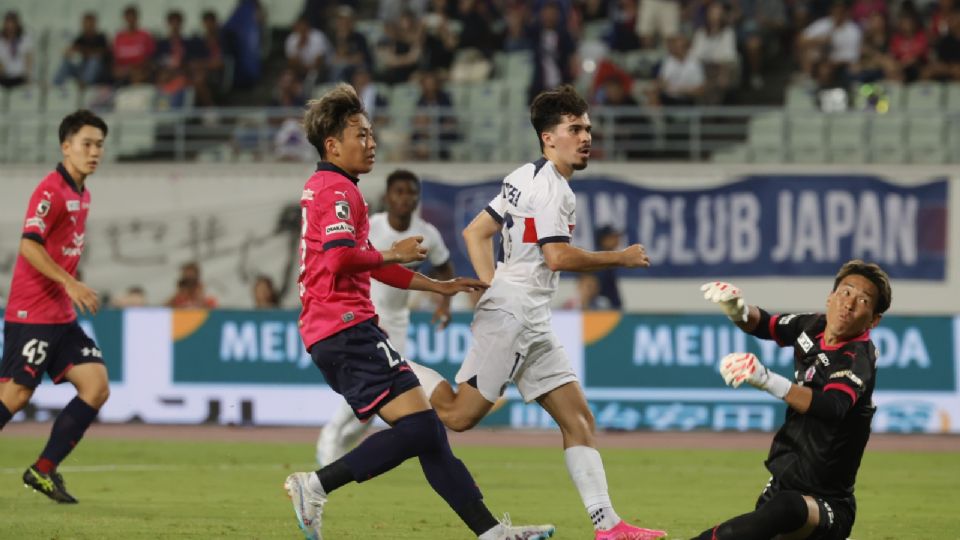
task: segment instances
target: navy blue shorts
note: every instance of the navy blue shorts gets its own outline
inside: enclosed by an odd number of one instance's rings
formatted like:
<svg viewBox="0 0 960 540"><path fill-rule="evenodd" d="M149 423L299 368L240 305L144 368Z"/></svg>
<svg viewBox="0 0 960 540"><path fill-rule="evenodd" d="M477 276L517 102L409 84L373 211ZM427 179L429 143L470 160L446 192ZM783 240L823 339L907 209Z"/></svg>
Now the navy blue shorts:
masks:
<svg viewBox="0 0 960 540"><path fill-rule="evenodd" d="M2 363L0 363L0 381L12 380L19 385L35 389L40 383L44 373L47 373L56 385L63 382L66 374L74 365L97 363L103 364L102 353L95 343L74 320L70 323L58 324L40 324L4 322L4 339Z"/></svg>
<svg viewBox="0 0 960 540"><path fill-rule="evenodd" d="M371 318L313 344L310 349L311 357L332 389L343 396L352 408L357 418L363 421L368 420L395 397L421 384L400 354L390 344L386 335Z"/></svg>

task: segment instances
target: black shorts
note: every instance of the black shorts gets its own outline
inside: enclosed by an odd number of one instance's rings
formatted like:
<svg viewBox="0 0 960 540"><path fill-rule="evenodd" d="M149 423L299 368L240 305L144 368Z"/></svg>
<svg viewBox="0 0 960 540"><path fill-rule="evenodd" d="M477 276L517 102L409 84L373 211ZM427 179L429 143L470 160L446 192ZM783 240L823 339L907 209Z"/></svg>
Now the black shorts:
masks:
<svg viewBox="0 0 960 540"><path fill-rule="evenodd" d="M812 534L806 540L846 540L850 534L855 520L856 502L853 496L843 498L825 497L811 493L807 493L802 490L795 490L800 494L812 497L816 502L819 508L820 521L818 526ZM759 497L756 504L756 508L761 507L780 491L784 489L776 478L771 478Z"/></svg>
<svg viewBox="0 0 960 540"><path fill-rule="evenodd" d="M395 397L421 384L400 354L391 347L386 334L371 319L341 331L312 345L310 349L311 357L332 389L344 397L358 418L363 421L368 420Z"/></svg>
<svg viewBox="0 0 960 540"><path fill-rule="evenodd" d="M4 339L2 363L0 363L0 381L12 380L19 385L35 389L41 382L43 374L47 373L56 385L63 382L66 374L73 366L90 363L103 363L102 352L96 344L83 330L76 321L70 323L56 324L40 324L4 322Z"/></svg>

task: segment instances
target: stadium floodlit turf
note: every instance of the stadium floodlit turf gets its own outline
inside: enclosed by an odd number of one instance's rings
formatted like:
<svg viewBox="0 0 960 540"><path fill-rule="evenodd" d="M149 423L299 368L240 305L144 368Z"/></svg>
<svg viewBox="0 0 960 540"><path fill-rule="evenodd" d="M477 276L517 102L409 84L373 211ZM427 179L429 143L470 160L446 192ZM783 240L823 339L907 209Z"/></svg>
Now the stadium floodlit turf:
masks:
<svg viewBox="0 0 960 540"><path fill-rule="evenodd" d="M313 469L311 445L281 443L168 442L86 439L62 469L69 491L81 501L79 505L58 505L23 487L19 477L43 446L43 440L0 436L0 508L3 512L0 539L200 538L299 538L294 515L281 485L288 472ZM644 526L668 529L671 539L686 539L725 518L748 511L766 480L761 452L745 451L603 449L615 509L626 519ZM960 476L960 455L953 453L868 452L861 470L857 494L860 509L852 537L857 540L960 539L960 525L956 518L956 492ZM551 522L557 526L557 539L592 539L590 524L565 469L561 449L457 447L456 452L473 471L494 513L509 512L513 522ZM472 537L424 480L415 460L388 474L360 486L351 484L335 493L324 514L324 537L328 540L357 539L467 539Z"/></svg>

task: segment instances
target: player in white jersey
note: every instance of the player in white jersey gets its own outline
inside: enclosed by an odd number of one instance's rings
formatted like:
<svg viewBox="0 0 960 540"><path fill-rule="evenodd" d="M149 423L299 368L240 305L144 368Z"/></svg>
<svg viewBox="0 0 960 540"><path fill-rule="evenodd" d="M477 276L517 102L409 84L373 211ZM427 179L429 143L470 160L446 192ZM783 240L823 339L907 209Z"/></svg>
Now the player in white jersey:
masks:
<svg viewBox="0 0 960 540"><path fill-rule="evenodd" d="M590 272L615 267L644 267L650 265L644 249L639 243L614 252L589 252L570 245L575 219L576 199L567 182L574 172L585 168L591 151L591 126L586 103L570 85L539 94L531 106L531 121L540 141L544 159L521 166L505 178L500 192L463 232L469 255L479 279L492 283L477 305L472 327L473 343L456 378L457 391L436 372L420 365L413 368L444 424L457 432L472 428L492 408L510 381L515 383L525 402L537 401L557 422L562 433L567 468L593 523L597 540L649 540L664 537L665 531L639 528L625 523L616 515L609 497L603 463L595 445L595 421L566 354L551 331L549 305L556 293L560 271ZM496 264L491 239L501 231L502 243Z"/></svg>
<svg viewBox="0 0 960 540"><path fill-rule="evenodd" d="M427 249L427 256L433 268L434 277L441 280L448 280L455 277L449 251L436 227L417 216L415 212L419 202L420 192L420 180L412 171L399 169L387 176L385 199L386 211L371 216L369 238L374 247L379 250L389 249L396 241L412 236L423 236L422 246ZM378 326L386 332L395 350L407 357L407 338L410 316L408 305L410 291L393 287L371 279L370 295L379 317ZM340 458L356 443L374 422L361 423L356 417L352 408L344 401L321 432L316 444L316 457L319 465L326 465ZM442 297L438 303L432 319L442 330L450 321L450 298ZM404 265L416 272L421 265L421 261Z"/></svg>

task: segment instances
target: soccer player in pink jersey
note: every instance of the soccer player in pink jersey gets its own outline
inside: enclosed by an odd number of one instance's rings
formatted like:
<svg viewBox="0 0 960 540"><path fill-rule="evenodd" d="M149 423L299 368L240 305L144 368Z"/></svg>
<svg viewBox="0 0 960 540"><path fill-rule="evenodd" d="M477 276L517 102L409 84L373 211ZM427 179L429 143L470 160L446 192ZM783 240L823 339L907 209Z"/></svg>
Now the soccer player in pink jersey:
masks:
<svg viewBox="0 0 960 540"><path fill-rule="evenodd" d="M56 385L68 380L77 390L77 396L66 405L54 422L49 440L36 462L24 472L23 480L26 485L60 503L77 503L76 499L68 493L57 467L78 443L109 395L108 378L100 349L78 324L74 306L92 314L100 307L97 293L76 278L76 270L84 248L85 224L90 205L90 192L85 186L86 177L94 173L101 159L107 127L103 120L86 109L64 117L58 130L63 161L36 186L28 204L8 302L5 313L3 358L0 367L0 430L26 405L46 372Z"/></svg>
<svg viewBox="0 0 960 540"><path fill-rule="evenodd" d="M466 467L451 451L444 426L428 402L416 376L379 326L369 294L370 277L394 287L435 292L446 296L487 287L482 281L466 278L437 281L407 269L402 264L426 259L421 235L398 240L388 249L378 252L369 241L369 223L366 204L357 185L359 175L373 170L376 145L371 125L355 89L343 83L309 104L303 121L307 136L322 158L315 173L307 182L301 196L302 215L299 288L302 305L299 326L305 346L331 388L343 395L359 419L368 420L376 413L391 427L370 436L352 451L317 471L292 473L284 484L293 504L299 525L307 539L320 539L322 509L332 491L352 481L363 482L388 471L416 456L429 483L479 539L531 540L552 537L554 526L515 526L497 521L485 505L478 487Z"/></svg>

